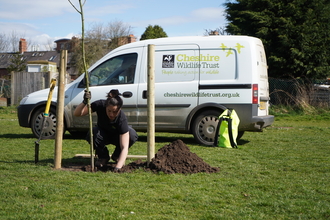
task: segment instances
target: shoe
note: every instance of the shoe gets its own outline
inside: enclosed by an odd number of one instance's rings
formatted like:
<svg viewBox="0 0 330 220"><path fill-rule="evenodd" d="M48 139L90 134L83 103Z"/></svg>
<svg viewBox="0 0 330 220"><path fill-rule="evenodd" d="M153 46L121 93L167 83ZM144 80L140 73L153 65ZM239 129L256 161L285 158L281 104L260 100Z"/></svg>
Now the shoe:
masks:
<svg viewBox="0 0 330 220"><path fill-rule="evenodd" d="M103 167L107 165L107 162L110 160L108 159L101 158L97 159L97 160L95 164L95 166L99 167Z"/></svg>

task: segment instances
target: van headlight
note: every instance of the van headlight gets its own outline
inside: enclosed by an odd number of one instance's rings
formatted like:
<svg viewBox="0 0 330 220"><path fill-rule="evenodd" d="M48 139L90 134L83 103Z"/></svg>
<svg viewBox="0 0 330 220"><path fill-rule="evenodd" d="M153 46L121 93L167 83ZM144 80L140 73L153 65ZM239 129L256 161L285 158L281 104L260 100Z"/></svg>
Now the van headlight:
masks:
<svg viewBox="0 0 330 220"><path fill-rule="evenodd" d="M26 101L28 98L28 96L24 97L20 102L20 105L23 105Z"/></svg>

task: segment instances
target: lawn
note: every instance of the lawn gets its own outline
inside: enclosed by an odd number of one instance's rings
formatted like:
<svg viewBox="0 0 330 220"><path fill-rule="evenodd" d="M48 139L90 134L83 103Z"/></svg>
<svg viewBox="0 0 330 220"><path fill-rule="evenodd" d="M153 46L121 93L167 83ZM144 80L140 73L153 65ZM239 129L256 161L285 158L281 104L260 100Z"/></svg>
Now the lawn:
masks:
<svg viewBox="0 0 330 220"><path fill-rule="evenodd" d="M261 133L246 132L238 144L239 149L229 149L198 146L191 135L160 133L156 133L156 150L175 140L180 139L195 153L211 166L220 167L220 172L210 174L202 173L186 175L178 174L151 173L141 169L130 173L94 172L53 170L55 140L40 140L40 162L36 165L34 161L34 143L37 139L32 136L30 129L19 127L15 111L13 107L0 109L0 134L1 144L0 165L0 219L171 219L317 219L330 219L330 164L329 160L330 150L330 113L325 112L316 116L310 115L299 115L277 114L275 123ZM66 133L63 142L62 166L73 163L88 164L90 160L73 158L75 154L89 154L89 146L86 141L73 138ZM130 154L147 154L146 133L139 133L140 139L130 150ZM125 163L134 162L132 158Z"/></svg>

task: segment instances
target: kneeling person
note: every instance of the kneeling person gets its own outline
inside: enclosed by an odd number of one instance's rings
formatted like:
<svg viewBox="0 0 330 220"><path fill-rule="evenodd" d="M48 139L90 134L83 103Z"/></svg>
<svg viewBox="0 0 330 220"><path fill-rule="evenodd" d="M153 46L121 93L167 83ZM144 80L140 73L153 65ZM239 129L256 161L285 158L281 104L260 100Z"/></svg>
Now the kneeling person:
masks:
<svg viewBox="0 0 330 220"><path fill-rule="evenodd" d="M96 154L99 158L95 165L100 167L105 166L110 159L108 149L105 145L111 144L115 145L115 149L111 157L116 163L115 171L120 169L124 166L128 153L128 149L138 140L138 136L135 130L128 125L127 119L125 113L121 109L123 103L118 90L111 90L108 94L106 100L98 100L92 103L91 104L91 111L97 113L97 126L93 128L93 143ZM91 94L85 91L84 97L84 101L78 105L74 112L74 116L83 116L88 114L87 99L90 99ZM87 136L87 141L90 142L90 133Z"/></svg>

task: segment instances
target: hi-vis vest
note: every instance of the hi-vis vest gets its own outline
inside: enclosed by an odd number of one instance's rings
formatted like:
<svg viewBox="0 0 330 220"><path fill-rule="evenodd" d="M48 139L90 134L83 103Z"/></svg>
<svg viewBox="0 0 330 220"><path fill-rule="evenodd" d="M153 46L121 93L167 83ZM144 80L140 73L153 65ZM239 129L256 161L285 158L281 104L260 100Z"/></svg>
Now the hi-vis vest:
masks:
<svg viewBox="0 0 330 220"><path fill-rule="evenodd" d="M214 146L222 147L227 148L237 148L237 144L236 141L238 133L238 126L240 121L239 118L234 109L226 109L219 117L219 122L215 133Z"/></svg>

